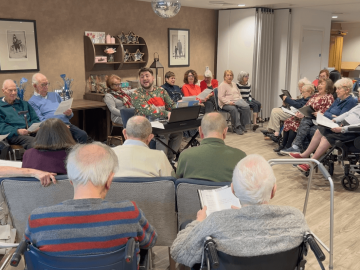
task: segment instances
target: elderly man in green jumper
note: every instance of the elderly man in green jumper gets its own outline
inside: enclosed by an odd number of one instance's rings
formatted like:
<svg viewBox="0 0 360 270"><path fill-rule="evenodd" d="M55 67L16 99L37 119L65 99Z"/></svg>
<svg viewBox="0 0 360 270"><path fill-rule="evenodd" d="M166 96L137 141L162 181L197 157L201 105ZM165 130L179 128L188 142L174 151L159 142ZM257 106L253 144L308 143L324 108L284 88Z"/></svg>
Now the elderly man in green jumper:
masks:
<svg viewBox="0 0 360 270"><path fill-rule="evenodd" d="M234 148L225 145L224 139L225 139L228 127L225 118L218 112L207 113L203 118L199 130L199 132L202 139L200 146L184 150L180 155L176 172L177 178L184 178L201 179L219 182L231 182L234 168L239 161L247 155L244 152L236 148Z"/></svg>

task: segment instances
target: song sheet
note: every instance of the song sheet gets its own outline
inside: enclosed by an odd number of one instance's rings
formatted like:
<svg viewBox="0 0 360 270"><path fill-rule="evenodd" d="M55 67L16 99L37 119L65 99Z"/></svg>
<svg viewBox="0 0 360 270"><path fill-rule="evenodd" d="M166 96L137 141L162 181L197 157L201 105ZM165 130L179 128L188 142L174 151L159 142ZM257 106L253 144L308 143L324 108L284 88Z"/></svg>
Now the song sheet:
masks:
<svg viewBox="0 0 360 270"><path fill-rule="evenodd" d="M71 108L73 100L73 98L71 98L67 100L61 102L55 112L54 115L60 115L64 113L66 111Z"/></svg>

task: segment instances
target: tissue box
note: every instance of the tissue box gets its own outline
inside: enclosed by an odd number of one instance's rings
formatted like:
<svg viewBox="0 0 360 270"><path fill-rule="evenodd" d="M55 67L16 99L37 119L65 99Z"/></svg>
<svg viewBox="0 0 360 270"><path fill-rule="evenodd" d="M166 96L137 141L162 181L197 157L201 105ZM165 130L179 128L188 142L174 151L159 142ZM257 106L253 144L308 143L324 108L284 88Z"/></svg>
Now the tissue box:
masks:
<svg viewBox="0 0 360 270"><path fill-rule="evenodd" d="M95 63L103 63L107 62L107 57L105 56L96 56L95 59Z"/></svg>

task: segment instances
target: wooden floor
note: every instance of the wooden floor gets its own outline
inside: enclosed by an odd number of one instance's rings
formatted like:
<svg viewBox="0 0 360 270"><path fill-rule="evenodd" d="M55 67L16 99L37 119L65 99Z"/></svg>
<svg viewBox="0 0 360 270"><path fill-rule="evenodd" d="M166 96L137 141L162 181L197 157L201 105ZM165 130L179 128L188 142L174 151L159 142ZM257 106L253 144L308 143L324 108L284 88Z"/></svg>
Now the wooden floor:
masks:
<svg viewBox="0 0 360 270"><path fill-rule="evenodd" d="M335 172L333 177L335 189L334 202L335 215L334 222L334 269L339 270L360 270L360 188L354 192L346 191L341 185L341 179L343 171L340 165L335 165ZM329 184L320 173L315 173L309 199L306 217L307 222L311 230L327 245L329 245L329 220L330 212L329 203L330 193ZM274 170L277 180L277 192L270 204L283 205L289 205L297 208L302 211L306 192L307 178L302 175L298 170L290 165L275 165ZM261 154L266 160L284 158L277 155L272 149L277 145L271 141L265 141L261 132L259 130L255 132L250 131L241 136L229 132L225 141L227 145L243 150L248 154ZM164 247L157 247L154 249L155 255L155 270L165 269L169 266L168 255L168 249ZM320 268L315 258L310 251L307 260L306 269L320 269ZM324 252L326 256L326 260L324 266L328 270L328 253Z"/></svg>

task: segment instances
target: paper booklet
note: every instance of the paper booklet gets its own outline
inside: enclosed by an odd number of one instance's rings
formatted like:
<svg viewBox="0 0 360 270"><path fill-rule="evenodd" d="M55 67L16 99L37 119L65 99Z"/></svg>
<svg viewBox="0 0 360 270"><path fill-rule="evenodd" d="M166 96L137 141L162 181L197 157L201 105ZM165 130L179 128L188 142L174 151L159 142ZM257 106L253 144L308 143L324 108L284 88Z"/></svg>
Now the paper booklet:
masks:
<svg viewBox="0 0 360 270"><path fill-rule="evenodd" d="M0 141L4 140L10 133L9 133L5 135L0 135Z"/></svg>
<svg viewBox="0 0 360 270"><path fill-rule="evenodd" d="M158 121L153 121L151 122L150 122L152 127L155 128L161 129L165 129L165 128L163 124L164 123L162 123Z"/></svg>
<svg viewBox="0 0 360 270"><path fill-rule="evenodd" d="M310 106L305 106L297 110L300 112L306 117L310 118L314 118L315 120L315 116L311 113L313 113L316 111Z"/></svg>
<svg viewBox="0 0 360 270"><path fill-rule="evenodd" d="M42 123L43 122L38 122L40 123L34 123L27 129L29 132L33 132L39 128Z"/></svg>
<svg viewBox="0 0 360 270"><path fill-rule="evenodd" d="M331 128L339 127L339 125L326 117L323 115L319 113L317 114L316 123L319 125ZM349 125L347 126L358 126L360 125L358 117L354 115L351 115L347 117L343 120L346 121Z"/></svg>
<svg viewBox="0 0 360 270"><path fill-rule="evenodd" d="M195 101L196 100L196 96L190 96L186 97L182 97L182 101L184 102L189 101Z"/></svg>
<svg viewBox="0 0 360 270"><path fill-rule="evenodd" d="M176 108L187 107L198 105L199 105L199 101L197 100L193 100L195 101L185 101L177 102Z"/></svg>
<svg viewBox="0 0 360 270"><path fill-rule="evenodd" d="M203 91L198 95L197 96L198 99L203 100L212 92L214 91L211 89L206 89Z"/></svg>
<svg viewBox="0 0 360 270"><path fill-rule="evenodd" d="M231 209L231 204L240 208L241 207L239 199L232 193L231 188L230 186L225 186L217 189L207 190L198 190L198 194L200 199L201 205L201 207L207 206L207 210L206 212L207 216L214 212L227 209Z"/></svg>
<svg viewBox="0 0 360 270"><path fill-rule="evenodd" d="M284 112L289 114L295 116L297 111L298 111L297 109L291 106L290 109L290 110L284 107L281 107L281 108Z"/></svg>
<svg viewBox="0 0 360 270"><path fill-rule="evenodd" d="M73 98L71 98L67 100L61 102L55 112L54 115L60 115L64 113L66 111L71 108L73 100Z"/></svg>

